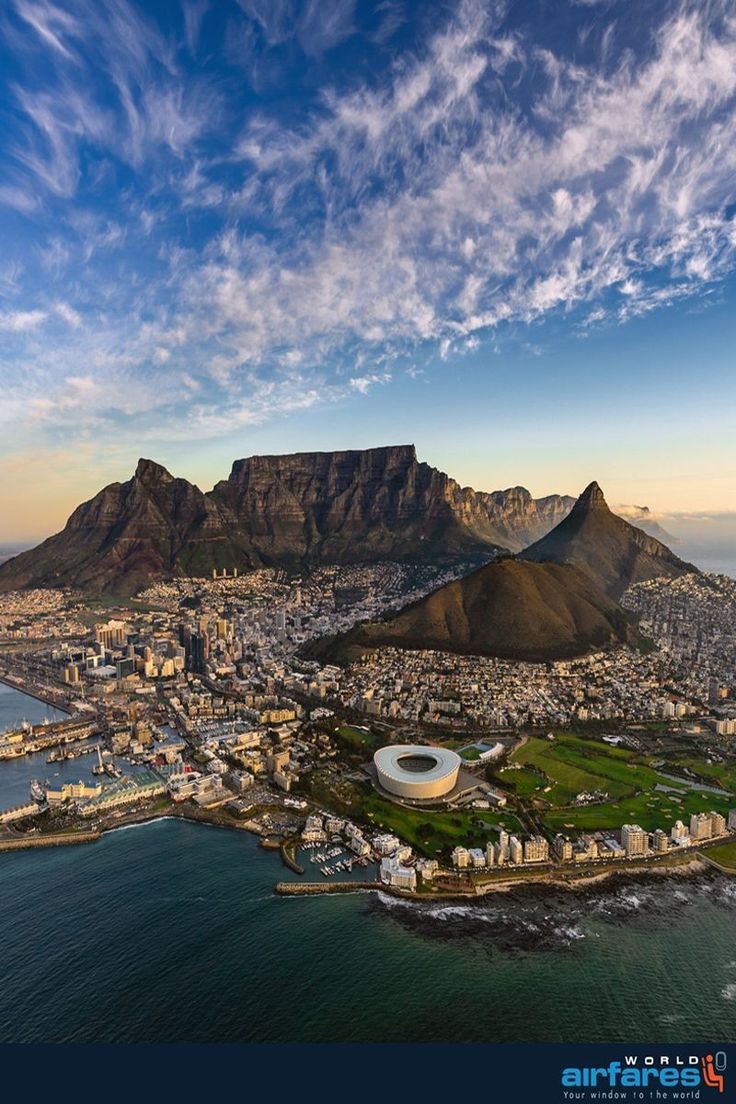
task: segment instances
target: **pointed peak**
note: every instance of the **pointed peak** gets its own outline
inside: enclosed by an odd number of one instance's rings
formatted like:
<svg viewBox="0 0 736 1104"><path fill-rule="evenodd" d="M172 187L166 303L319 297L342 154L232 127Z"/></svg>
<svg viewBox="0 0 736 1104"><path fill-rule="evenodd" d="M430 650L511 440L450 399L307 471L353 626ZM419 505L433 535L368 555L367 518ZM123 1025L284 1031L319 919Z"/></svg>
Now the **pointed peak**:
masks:
<svg viewBox="0 0 736 1104"><path fill-rule="evenodd" d="M146 458L139 458L134 477L137 481L152 482L167 482L173 479L171 475L165 468L154 461Z"/></svg>
<svg viewBox="0 0 736 1104"><path fill-rule="evenodd" d="M575 505L574 509L587 511L594 510L603 510L607 511L608 507L602 491L599 485L596 481L592 481L584 490L579 497Z"/></svg>

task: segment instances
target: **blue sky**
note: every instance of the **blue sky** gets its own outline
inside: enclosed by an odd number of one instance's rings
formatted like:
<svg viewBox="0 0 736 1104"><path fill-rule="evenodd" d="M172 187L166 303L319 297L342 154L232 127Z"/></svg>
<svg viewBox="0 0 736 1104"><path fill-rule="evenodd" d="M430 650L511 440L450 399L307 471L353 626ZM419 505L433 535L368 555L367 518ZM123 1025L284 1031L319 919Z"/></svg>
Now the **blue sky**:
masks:
<svg viewBox="0 0 736 1104"><path fill-rule="evenodd" d="M253 453L355 447L414 440L421 457L484 490L523 482L535 493L576 492L595 476L614 503L646 503L661 513L734 511L734 306L736 302L736 4L731 0L588 0L522 3L331 0L7 0L0 12L0 231L0 539L36 537L57 529L75 504L109 480L127 478L139 454L151 456L206 488L226 474L233 458Z"/></svg>

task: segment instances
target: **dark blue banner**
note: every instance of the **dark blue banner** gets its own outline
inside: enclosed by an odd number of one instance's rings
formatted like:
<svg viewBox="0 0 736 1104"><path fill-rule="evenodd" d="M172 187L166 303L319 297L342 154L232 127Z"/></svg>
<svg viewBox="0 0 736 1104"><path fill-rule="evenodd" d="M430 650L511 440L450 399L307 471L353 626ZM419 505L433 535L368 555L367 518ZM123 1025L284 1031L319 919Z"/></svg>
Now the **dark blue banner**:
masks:
<svg viewBox="0 0 736 1104"><path fill-rule="evenodd" d="M397 1091L436 1095L481 1092L491 1102L562 1104L615 1101L621 1103L694 1101L730 1104L736 1099L736 1046L716 1041L712 1045L484 1044L206 1044L36 1045L7 1045L0 1047L0 1061L9 1084L14 1073L27 1077L29 1066L40 1071L61 1060L71 1069L84 1068L85 1078L106 1078L122 1061L127 1072L144 1079L148 1089L191 1090L200 1080L218 1093L269 1084L282 1100L284 1093L313 1093L318 1086L321 1100L351 1097L361 1088L381 1097L390 1090L393 1100Z"/></svg>

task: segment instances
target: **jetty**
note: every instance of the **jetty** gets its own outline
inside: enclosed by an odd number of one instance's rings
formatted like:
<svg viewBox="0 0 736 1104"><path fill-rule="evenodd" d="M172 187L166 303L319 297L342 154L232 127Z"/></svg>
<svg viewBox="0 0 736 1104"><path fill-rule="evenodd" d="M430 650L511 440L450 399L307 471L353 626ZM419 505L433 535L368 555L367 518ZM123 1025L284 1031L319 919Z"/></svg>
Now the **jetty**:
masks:
<svg viewBox="0 0 736 1104"><path fill-rule="evenodd" d="M277 882L274 888L274 893L285 896L302 896L306 895L351 893L360 890L377 890L386 888L376 881L365 882L359 881L345 881L343 882L327 882L323 883L305 882Z"/></svg>
<svg viewBox="0 0 736 1104"><path fill-rule="evenodd" d="M75 832L28 836L15 838L0 838L0 852L28 849L82 844L95 842L101 838L101 831L79 831Z"/></svg>

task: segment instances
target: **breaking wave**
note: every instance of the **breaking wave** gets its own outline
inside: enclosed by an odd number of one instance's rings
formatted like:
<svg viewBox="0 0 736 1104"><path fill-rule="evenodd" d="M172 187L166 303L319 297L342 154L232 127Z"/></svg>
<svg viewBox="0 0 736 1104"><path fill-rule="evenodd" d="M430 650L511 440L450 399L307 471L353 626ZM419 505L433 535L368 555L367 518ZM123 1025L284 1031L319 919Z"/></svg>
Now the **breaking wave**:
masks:
<svg viewBox="0 0 736 1104"><path fill-rule="evenodd" d="M608 925L670 923L674 915L684 913L705 900L730 909L736 902L736 884L719 875L708 872L675 885L665 881L615 883L583 889L575 893L550 887L541 894L538 888L519 887L508 893L493 895L472 902L411 900L380 892L372 895L367 907L382 912L396 922L420 935L436 939L476 938L486 952L571 951L582 941L599 939ZM736 1000L736 986L727 986L730 995L725 998Z"/></svg>

